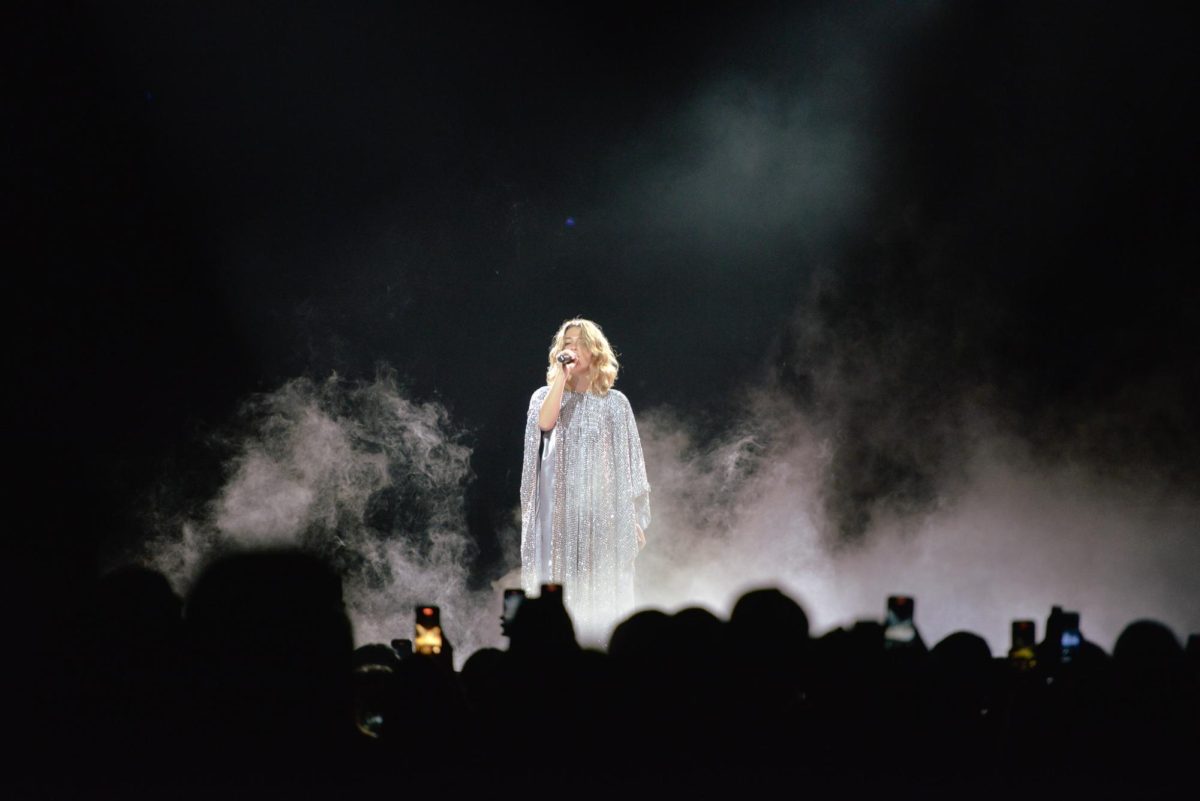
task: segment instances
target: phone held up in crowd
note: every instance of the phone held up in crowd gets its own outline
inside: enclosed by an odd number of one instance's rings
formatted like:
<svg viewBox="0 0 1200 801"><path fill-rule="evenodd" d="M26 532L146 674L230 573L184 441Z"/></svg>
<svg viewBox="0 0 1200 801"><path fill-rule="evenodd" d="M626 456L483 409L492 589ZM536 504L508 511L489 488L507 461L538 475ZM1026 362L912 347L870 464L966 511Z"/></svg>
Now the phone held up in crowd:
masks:
<svg viewBox="0 0 1200 801"><path fill-rule="evenodd" d="M441 654L443 646L443 636L440 621L440 611L438 606L416 606L415 636L413 642L413 646L415 653L428 656Z"/></svg>

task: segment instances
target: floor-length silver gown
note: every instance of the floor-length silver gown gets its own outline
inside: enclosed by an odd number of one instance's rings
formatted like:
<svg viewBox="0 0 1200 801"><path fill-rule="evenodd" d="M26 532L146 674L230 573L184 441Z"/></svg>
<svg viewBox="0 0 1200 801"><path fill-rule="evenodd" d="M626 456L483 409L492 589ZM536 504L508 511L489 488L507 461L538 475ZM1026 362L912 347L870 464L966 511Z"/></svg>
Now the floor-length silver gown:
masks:
<svg viewBox="0 0 1200 801"><path fill-rule="evenodd" d="M527 593L536 594L542 582L555 582L564 585L565 600L581 640L595 642L634 607L634 564L638 551L635 523L645 530L650 525L649 488L639 434L629 401L619 390L610 390L605 395L564 391L557 425L549 432L541 432L538 423L540 408L550 389L547 385L533 393L527 415L521 488L522 526L522 582Z"/></svg>

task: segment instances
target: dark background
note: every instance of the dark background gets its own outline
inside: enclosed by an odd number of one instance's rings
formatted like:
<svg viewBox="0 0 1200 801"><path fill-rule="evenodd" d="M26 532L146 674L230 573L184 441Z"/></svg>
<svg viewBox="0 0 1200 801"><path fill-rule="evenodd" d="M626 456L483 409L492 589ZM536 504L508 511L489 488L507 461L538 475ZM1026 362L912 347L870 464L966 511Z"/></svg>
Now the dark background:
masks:
<svg viewBox="0 0 1200 801"><path fill-rule="evenodd" d="M6 446L14 472L11 537L26 579L60 585L89 574L103 550L140 536L145 497L167 474L199 496L219 483L219 456L204 441L250 395L298 375L369 378L380 361L395 367L413 398L444 402L474 448L468 522L486 575L501 557L495 534L516 502L524 405L540 381L549 337L561 319L578 314L601 321L624 357L620 385L640 410L669 404L710 437L734 419L745 386L769 386L830 431L838 449L826 496L836 538L855 543L869 532L867 505L884 497L907 509L929 502L956 456L965 408L981 409L1045 458L1074 460L1106 473L1192 486L1198 469L1197 207L1195 26L1169 7L1047 3L597 4L545 8L388 3L145 3L36 3L6 14L3 37L6 282L12 349ZM686 176L715 156L689 123L694 108L733 109L792 143L806 125L836 124L835 146L869 150L852 203L823 208L823 189L788 195L768 169L699 198Z"/></svg>

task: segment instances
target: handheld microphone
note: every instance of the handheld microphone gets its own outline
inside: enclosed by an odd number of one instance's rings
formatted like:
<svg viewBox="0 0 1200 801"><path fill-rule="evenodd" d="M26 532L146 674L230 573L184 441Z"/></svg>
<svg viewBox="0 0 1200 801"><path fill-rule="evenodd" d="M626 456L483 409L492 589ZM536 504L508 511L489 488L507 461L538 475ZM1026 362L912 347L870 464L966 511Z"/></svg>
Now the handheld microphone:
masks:
<svg viewBox="0 0 1200 801"><path fill-rule="evenodd" d="M575 356L568 352L564 351L557 356L557 362L561 365L576 362Z"/></svg>

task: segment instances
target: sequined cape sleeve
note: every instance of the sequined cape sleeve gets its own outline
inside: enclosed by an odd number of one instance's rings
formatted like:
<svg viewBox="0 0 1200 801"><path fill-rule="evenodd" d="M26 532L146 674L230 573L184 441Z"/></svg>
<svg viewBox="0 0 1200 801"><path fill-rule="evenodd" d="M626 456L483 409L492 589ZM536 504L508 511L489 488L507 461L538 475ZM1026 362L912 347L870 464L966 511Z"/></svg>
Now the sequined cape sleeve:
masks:
<svg viewBox="0 0 1200 801"><path fill-rule="evenodd" d="M556 442L549 465L541 465L542 439L537 417L550 388L542 387L532 394L526 420L521 490L522 523L521 534L522 583L527 592L536 592L540 574L564 586L564 600L582 638L595 637L634 608L635 562L638 552L635 524L645 528L650 524L649 489L640 437L629 400L615 388L602 395L587 393L564 393L556 426ZM552 476L554 490L549 510L537 508L543 496L537 483ZM549 560L539 565L539 545L549 548Z"/></svg>
<svg viewBox="0 0 1200 801"><path fill-rule="evenodd" d="M532 394L528 408L525 430L520 496L521 508L521 554L523 587L527 593L536 593L536 554L533 530L542 434L538 422L541 406L550 390L550 386L542 386Z"/></svg>
<svg viewBox="0 0 1200 801"><path fill-rule="evenodd" d="M647 477L640 436L630 403L622 393L623 406L627 419L626 429L628 445L632 490L638 524L645 530L650 526L651 518L649 499L650 487Z"/></svg>

